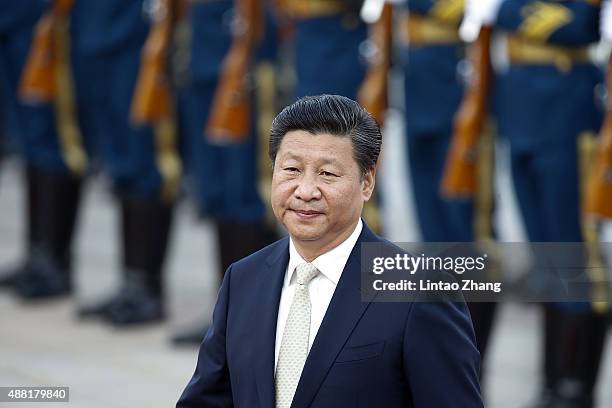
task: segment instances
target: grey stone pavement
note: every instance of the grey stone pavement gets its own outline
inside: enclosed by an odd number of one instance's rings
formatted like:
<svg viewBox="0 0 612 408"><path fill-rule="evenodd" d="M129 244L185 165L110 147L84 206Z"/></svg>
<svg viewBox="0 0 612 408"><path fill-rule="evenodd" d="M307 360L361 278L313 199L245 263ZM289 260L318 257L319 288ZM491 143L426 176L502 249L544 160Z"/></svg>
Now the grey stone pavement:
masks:
<svg viewBox="0 0 612 408"><path fill-rule="evenodd" d="M167 267L166 280L170 319L164 324L122 331L108 327L97 321L79 322L75 316L76 305L94 302L110 294L119 283L117 224L117 216L104 179L96 178L87 185L76 240L76 293L72 298L36 304L23 304L9 292L0 290L0 386L70 386L70 403L0 403L0 407L82 407L87 408L168 407L173 406L196 366L196 348L178 349L170 347L168 340L174 330L208 320L216 294L217 258L211 224L196 219L193 209L185 202L179 207ZM540 317L536 308L525 305L503 304L500 311L493 336L484 386L488 408L520 408L533 397L539 381ZM385 196L384 220L388 237L397 241L418 240L409 190L405 176L400 122L391 120L386 133L385 158L379 179ZM22 208L23 196L19 163L11 159L0 167L0 266L16 263L22 252L23 231ZM524 238L509 186L502 153L497 161L500 166L497 217L500 239L514 242ZM612 353L606 352L598 390L599 407L612 407ZM612 342L608 336L608 348L612 347ZM252 347L246 340L245 347Z"/></svg>

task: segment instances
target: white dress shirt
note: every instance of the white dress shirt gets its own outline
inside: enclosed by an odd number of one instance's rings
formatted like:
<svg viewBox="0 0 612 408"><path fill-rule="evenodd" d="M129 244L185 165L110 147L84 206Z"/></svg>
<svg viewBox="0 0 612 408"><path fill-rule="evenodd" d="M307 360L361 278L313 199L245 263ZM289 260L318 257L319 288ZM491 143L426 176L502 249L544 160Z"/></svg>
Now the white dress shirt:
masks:
<svg viewBox="0 0 612 408"><path fill-rule="evenodd" d="M320 272L308 285L311 304L311 312L310 333L308 345L309 352L343 271L343 270L364 226L360 218L352 234L342 243L328 252L321 255L311 262ZM275 372L285 326L297 283L294 271L298 265L306 262L296 250L293 240L290 238L289 249L289 261L283 284L278 313L275 346Z"/></svg>

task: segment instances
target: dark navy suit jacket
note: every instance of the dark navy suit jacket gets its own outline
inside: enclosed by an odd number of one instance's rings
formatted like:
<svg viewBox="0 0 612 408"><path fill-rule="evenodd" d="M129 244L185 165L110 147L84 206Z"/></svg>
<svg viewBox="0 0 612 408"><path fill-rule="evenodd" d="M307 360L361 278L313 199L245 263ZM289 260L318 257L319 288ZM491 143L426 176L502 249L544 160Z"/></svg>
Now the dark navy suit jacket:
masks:
<svg viewBox="0 0 612 408"><path fill-rule="evenodd" d="M466 303L445 301L432 303L416 302L390 303L364 302L361 297L360 258L361 244L365 242L388 243L375 235L365 226L349 258L308 356L292 405L296 408L380 407L457 408L482 407L478 378L479 356ZM282 285L289 258L289 239L284 238L254 254L235 263L227 271L221 287L211 327L201 346L196 370L176 406L181 408L212 407L274 408L275 404L274 366L276 323Z"/></svg>

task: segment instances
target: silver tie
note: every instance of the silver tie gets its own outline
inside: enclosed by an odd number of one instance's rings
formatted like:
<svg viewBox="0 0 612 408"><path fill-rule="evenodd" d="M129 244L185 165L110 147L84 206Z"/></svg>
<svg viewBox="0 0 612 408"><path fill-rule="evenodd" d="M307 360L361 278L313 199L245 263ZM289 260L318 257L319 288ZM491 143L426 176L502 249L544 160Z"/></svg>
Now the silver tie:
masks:
<svg viewBox="0 0 612 408"><path fill-rule="evenodd" d="M289 312L283 334L277 363L275 379L276 397L276 408L289 408L292 402L308 353L309 336L310 332L311 306L308 287L309 282L320 272L310 263L305 263L297 266L296 270L297 278L297 284L294 296Z"/></svg>

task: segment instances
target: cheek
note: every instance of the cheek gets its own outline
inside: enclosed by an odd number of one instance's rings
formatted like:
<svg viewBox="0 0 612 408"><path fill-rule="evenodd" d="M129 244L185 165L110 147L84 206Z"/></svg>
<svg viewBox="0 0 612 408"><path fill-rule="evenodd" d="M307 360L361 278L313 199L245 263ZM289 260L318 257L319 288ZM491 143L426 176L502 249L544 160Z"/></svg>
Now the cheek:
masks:
<svg viewBox="0 0 612 408"><path fill-rule="evenodd" d="M271 202L272 206L275 211L286 206L287 202L291 195L291 188L290 183L281 180L273 179L271 187Z"/></svg>
<svg viewBox="0 0 612 408"><path fill-rule="evenodd" d="M339 213L338 216L348 216L352 208L357 206L362 199L362 194L361 190L351 185L347 186L344 186L340 188L329 191L326 197L329 204L330 208Z"/></svg>

